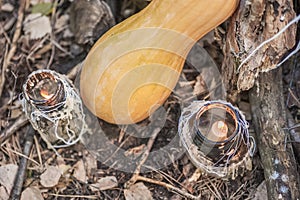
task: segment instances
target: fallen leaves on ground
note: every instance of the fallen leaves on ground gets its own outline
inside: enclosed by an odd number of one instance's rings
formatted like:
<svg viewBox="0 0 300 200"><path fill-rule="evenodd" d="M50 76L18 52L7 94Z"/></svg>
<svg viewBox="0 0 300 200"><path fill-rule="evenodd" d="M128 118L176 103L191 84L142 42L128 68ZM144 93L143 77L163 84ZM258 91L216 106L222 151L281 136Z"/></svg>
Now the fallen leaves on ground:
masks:
<svg viewBox="0 0 300 200"><path fill-rule="evenodd" d="M118 186L118 182L115 176L109 176L102 178L97 181L97 183L91 185L91 187L90 187L92 191L94 191L101 190L101 191L110 189L114 188Z"/></svg>
<svg viewBox="0 0 300 200"><path fill-rule="evenodd" d="M24 28L25 35L29 35L30 39L37 39L41 38L47 34L48 33L50 34L52 30L49 18L46 16L42 16L42 14L40 13L33 13L35 14L30 14L26 17L24 21L24 25L23 30Z"/></svg>
<svg viewBox="0 0 300 200"><path fill-rule="evenodd" d="M9 164L0 167L0 185L4 186L4 189L5 187L7 194L8 192L9 194L13 187L15 177L17 173L18 167L18 166L13 164ZM0 198L2 198L2 192L0 195ZM3 198L4 197L7 195L3 194ZM2 188L0 191L3 190Z"/></svg>
<svg viewBox="0 0 300 200"><path fill-rule="evenodd" d="M21 196L21 200L42 200L44 199L42 195L41 196L41 192L38 188L32 187L28 187L30 188L27 188L23 191Z"/></svg>
<svg viewBox="0 0 300 200"><path fill-rule="evenodd" d="M85 183L87 182L87 177L85 169L83 160L79 160L75 165L74 167L74 171L73 176L78 180Z"/></svg>
<svg viewBox="0 0 300 200"><path fill-rule="evenodd" d="M53 187L57 185L62 174L60 169L58 167L54 166L48 166L46 170L40 177L41 180L40 181L41 185L45 187Z"/></svg>
<svg viewBox="0 0 300 200"><path fill-rule="evenodd" d="M125 189L124 191L125 199L128 200L153 200L152 195L148 188L141 182L140 182L133 185L128 189Z"/></svg>

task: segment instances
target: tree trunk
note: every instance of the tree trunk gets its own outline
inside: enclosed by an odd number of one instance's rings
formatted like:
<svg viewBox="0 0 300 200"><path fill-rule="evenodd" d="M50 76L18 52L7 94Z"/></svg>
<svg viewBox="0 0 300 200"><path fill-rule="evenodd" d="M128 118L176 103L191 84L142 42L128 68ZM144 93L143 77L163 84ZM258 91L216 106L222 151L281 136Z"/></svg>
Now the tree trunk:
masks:
<svg viewBox="0 0 300 200"><path fill-rule="evenodd" d="M283 130L287 127L284 115L285 111L283 104L281 77L281 69L277 70L269 71L275 68L279 62L295 44L296 30L296 25L293 25L277 38L264 46L258 51L238 70L240 63L258 46L263 42L273 36L291 21L295 16L292 0L275 0L271 1L263 0L242 0L235 13L229 21L224 52L224 58L222 68L222 72L228 100L236 102L239 97L241 92L249 90L253 88L250 93L250 101L252 107L253 123L257 136L258 150L260 154L266 180L269 199L295 199L300 198L299 189L299 173L297 173L297 165L290 144L286 143L288 133Z"/></svg>
<svg viewBox="0 0 300 200"><path fill-rule="evenodd" d="M222 73L226 78L224 81L228 94L228 98L234 98L242 91L248 90L253 87L255 80L259 73L263 71L265 72L275 68L277 64L282 58L288 50L292 48L295 44L296 25L291 26L291 27L277 38L259 50L248 62L244 64L238 72L237 69L242 60L243 60L258 46L264 41L270 38L285 26L295 17L295 13L293 9L293 4L292 0L276 0L272 1L262 0L242 0L237 10L230 20L230 24L229 24L224 52L224 60L222 68Z"/></svg>
<svg viewBox="0 0 300 200"><path fill-rule="evenodd" d="M299 174L297 171L297 166L293 151L291 144L286 142L288 139L289 134L285 127L287 127L286 120L285 107L282 94L282 82L281 69L275 69L275 70L265 73L260 74L255 87L250 92L250 102L252 110L253 121L255 126L255 130L257 134L257 142L262 164L264 168L264 174L268 191L268 197L273 200L278 199L300 199L299 188Z"/></svg>

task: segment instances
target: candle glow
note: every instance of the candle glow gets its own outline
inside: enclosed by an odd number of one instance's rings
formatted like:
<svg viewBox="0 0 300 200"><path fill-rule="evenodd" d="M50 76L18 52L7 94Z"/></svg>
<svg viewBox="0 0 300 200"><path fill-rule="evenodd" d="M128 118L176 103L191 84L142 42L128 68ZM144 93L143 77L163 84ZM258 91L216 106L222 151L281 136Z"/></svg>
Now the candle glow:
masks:
<svg viewBox="0 0 300 200"><path fill-rule="evenodd" d="M225 122L221 121L219 121L215 123L217 123L217 125L218 133L222 133L220 135L224 136L225 135L226 136L228 132L228 127Z"/></svg>
<svg viewBox="0 0 300 200"><path fill-rule="evenodd" d="M213 123L209 132L207 136L206 134L207 139L209 139L211 141L217 142L221 141L226 140L228 132L228 127L226 123L222 121L217 121Z"/></svg>
<svg viewBox="0 0 300 200"><path fill-rule="evenodd" d="M49 92L47 90L41 89L40 93L42 97L48 100L49 99L53 96L53 94L49 94Z"/></svg>

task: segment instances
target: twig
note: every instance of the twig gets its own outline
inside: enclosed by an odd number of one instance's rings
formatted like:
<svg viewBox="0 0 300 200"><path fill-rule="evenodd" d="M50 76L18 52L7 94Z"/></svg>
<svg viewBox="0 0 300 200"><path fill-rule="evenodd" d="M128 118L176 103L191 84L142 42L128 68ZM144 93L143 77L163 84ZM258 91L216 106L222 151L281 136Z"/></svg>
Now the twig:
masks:
<svg viewBox="0 0 300 200"><path fill-rule="evenodd" d="M3 131L3 132L0 136L0 144L1 144L7 139L14 133L19 129L28 123L28 119L23 115L21 115L13 124Z"/></svg>
<svg viewBox="0 0 300 200"><path fill-rule="evenodd" d="M54 27L55 21L55 17L57 5L57 0L55 0L53 4L52 12L51 21L51 26ZM55 51L55 47L52 42L52 49L50 58L46 67L46 69L49 69L54 59ZM51 40L55 41L55 35L53 30L52 28L51 34L50 36Z"/></svg>
<svg viewBox="0 0 300 200"><path fill-rule="evenodd" d="M181 183L179 182L174 178L170 175L160 170L158 170L152 167L144 166L156 172L157 173L158 173L166 180L168 181L166 182L172 183L172 181L179 185L180 185L180 186L185 188L185 186Z"/></svg>
<svg viewBox="0 0 300 200"><path fill-rule="evenodd" d="M185 189L185 191L189 192L190 193L194 193L194 185L196 184L200 177L202 173L200 169L196 168L192 175L188 178L188 177L181 183L179 183L181 187ZM175 198L176 200L176 196L174 196ZM197 191L199 191L198 189Z"/></svg>
<svg viewBox="0 0 300 200"><path fill-rule="evenodd" d="M185 197L189 199L193 199L197 200L201 198L197 196L195 196L172 185L164 182L155 180L138 175L136 175L136 181L142 181L158 185L162 186L172 191L176 192Z"/></svg>
<svg viewBox="0 0 300 200"><path fill-rule="evenodd" d="M43 166L43 163L40 149L40 145L36 136L35 134L34 138L35 146L37 152L37 156L39 160L39 165L42 166Z"/></svg>
<svg viewBox="0 0 300 200"><path fill-rule="evenodd" d="M131 186L132 185L137 181L137 177L138 177L142 166L146 161L152 148L152 147L157 136L160 131L160 129L159 128L155 128L149 140L148 139L147 148L145 152L144 152L138 165L137 166L133 176L132 177L129 181L125 183L125 186L126 188Z"/></svg>
<svg viewBox="0 0 300 200"><path fill-rule="evenodd" d="M68 55L72 58L75 58L73 54L72 56L72 53L68 52L68 50L64 49L58 42L54 40L54 36L50 38L50 42L52 43L54 47L56 47L60 50ZM51 57L54 57L54 53L53 56ZM50 66L49 62L48 65Z"/></svg>
<svg viewBox="0 0 300 200"><path fill-rule="evenodd" d="M291 89L292 88L288 88L289 93L290 97L291 95L293 99L295 102L296 100L297 106L300 106L300 102L294 93Z"/></svg>
<svg viewBox="0 0 300 200"><path fill-rule="evenodd" d="M291 137L293 149L295 153L294 152L296 159L297 157L298 164L300 164L300 132L299 132L296 130L295 129L300 126L296 125L296 124L290 112L287 109L287 124L289 128L288 129Z"/></svg>
<svg viewBox="0 0 300 200"><path fill-rule="evenodd" d="M26 136L23 153L24 155L23 157L21 157L19 166L17 174L15 179L13 188L11 192L10 199L13 200L19 200L21 195L23 184L24 183L28 159L25 157L24 156L26 156L28 157L31 151L33 144L33 140L35 132L35 131L32 126L30 126Z"/></svg>
<svg viewBox="0 0 300 200"><path fill-rule="evenodd" d="M128 136L118 147L110 156L110 157L106 159L103 163L104 164L105 164L115 156L116 154L123 146L129 139L131 136Z"/></svg>
<svg viewBox="0 0 300 200"><path fill-rule="evenodd" d="M16 29L14 33L12 42L10 50L8 52L7 56L5 56L2 69L2 75L0 81L0 97L2 96L5 80L5 73L10 63L11 59L14 55L16 51L17 47L17 42L19 38L21 33L21 29L24 15L24 11L26 2L25 0L21 0L18 12L18 16L16 25Z"/></svg>
<svg viewBox="0 0 300 200"><path fill-rule="evenodd" d="M32 162L33 163L38 166L42 166L42 165L33 159L25 155L24 154L17 151L13 149L7 147L3 148L8 152L8 151L13 153L21 157L23 157L28 160Z"/></svg>
<svg viewBox="0 0 300 200"><path fill-rule="evenodd" d="M212 193L213 194L214 194L216 198L221 199L222 199L222 197L218 190L217 186L212 182L210 178L207 179L210 184L212 187L211 189L207 183L207 186ZM206 185L206 182L205 183Z"/></svg>
<svg viewBox="0 0 300 200"><path fill-rule="evenodd" d="M56 197L63 197L64 199L66 198L75 199L79 198L88 199L99 199L99 198L98 196L94 196L88 195L90 196L84 195L67 195L59 194L49 193L48 195Z"/></svg>

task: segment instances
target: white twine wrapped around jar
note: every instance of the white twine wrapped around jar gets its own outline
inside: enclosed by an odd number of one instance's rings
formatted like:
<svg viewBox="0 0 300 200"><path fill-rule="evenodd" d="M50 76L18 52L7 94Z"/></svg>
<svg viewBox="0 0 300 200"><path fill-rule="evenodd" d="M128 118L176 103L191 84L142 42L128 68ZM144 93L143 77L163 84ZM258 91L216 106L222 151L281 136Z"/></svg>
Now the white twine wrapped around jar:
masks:
<svg viewBox="0 0 300 200"><path fill-rule="evenodd" d="M38 131L42 138L47 144L49 148L53 149L63 147L67 147L76 143L80 140L83 133L87 132L88 130L85 120L85 116L81 99L77 90L67 77L65 76L50 70L37 70L30 74L23 86L23 92L20 96L20 100L22 101L23 110L32 125L34 129ZM44 91L46 86L49 90L54 87L56 91L49 95L49 91ZM42 94L34 94L34 90ZM49 84L52 80L53 85ZM45 80L48 81L46 85ZM45 99L43 99L43 94ZM45 94L41 93L45 92Z"/></svg>
<svg viewBox="0 0 300 200"><path fill-rule="evenodd" d="M180 118L178 130L181 141L194 165L199 168L205 173L221 178L230 178L235 179L238 175L242 175L244 173L245 169L250 170L252 169L252 162L250 157L252 157L255 149L255 142L252 136L249 135L248 128L248 124L243 114L238 109L227 102L223 101L194 101L187 107L183 111ZM229 137L225 139L213 141L209 139L211 133L203 135L196 126L200 126L195 122L199 122L203 113L211 109L217 109L221 109L230 115L235 122L233 131L226 129L226 131L232 131ZM225 116L223 116L224 120ZM210 121L211 125L212 121Z"/></svg>

